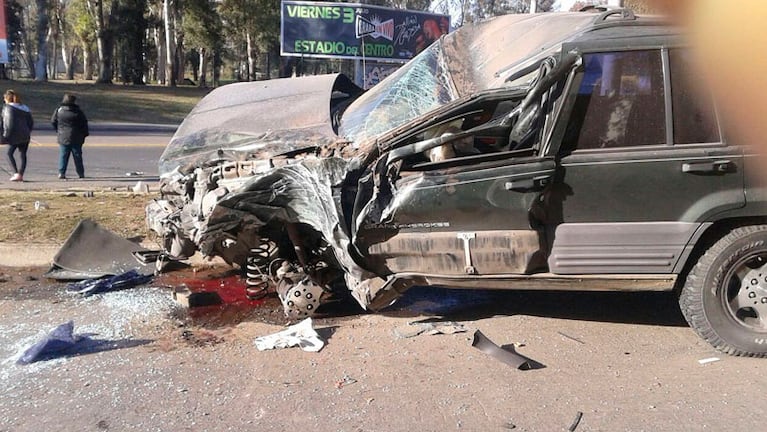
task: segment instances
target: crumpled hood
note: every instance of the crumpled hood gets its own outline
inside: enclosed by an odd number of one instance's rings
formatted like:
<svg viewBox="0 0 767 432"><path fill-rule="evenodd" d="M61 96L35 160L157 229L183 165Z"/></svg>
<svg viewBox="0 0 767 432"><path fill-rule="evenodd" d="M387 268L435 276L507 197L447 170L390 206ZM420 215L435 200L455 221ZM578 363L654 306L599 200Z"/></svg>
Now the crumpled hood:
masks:
<svg viewBox="0 0 767 432"><path fill-rule="evenodd" d="M207 161L219 159L224 155L229 159L263 159L302 148L334 144L343 141L335 132L332 122L333 110L342 101L359 94L363 91L342 74L325 75L231 84L216 89L203 98L185 119L176 132L160 159L160 175L167 174L179 166L203 164Z"/></svg>

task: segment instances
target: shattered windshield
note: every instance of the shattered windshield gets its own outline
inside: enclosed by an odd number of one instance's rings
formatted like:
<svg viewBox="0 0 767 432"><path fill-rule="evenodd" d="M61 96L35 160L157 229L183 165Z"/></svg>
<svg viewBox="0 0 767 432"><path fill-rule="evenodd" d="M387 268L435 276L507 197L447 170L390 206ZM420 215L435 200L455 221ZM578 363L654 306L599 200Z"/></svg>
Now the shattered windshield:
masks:
<svg viewBox="0 0 767 432"><path fill-rule="evenodd" d="M339 131L341 136L356 142L389 130L394 126L401 124L435 108L451 101L458 97L451 85L444 66L443 51L439 40L389 77L387 82L393 85L380 84L374 87L357 100L344 114Z"/></svg>
<svg viewBox="0 0 767 432"><path fill-rule="evenodd" d="M477 24L468 25L441 38L412 60L352 103L343 115L339 130L340 135L354 142L359 142L390 130L450 102L483 90L504 86L527 85L536 73L535 63L560 49L562 43L589 28L596 16L585 13L546 13L499 16ZM517 72L533 67L524 77L514 77Z"/></svg>

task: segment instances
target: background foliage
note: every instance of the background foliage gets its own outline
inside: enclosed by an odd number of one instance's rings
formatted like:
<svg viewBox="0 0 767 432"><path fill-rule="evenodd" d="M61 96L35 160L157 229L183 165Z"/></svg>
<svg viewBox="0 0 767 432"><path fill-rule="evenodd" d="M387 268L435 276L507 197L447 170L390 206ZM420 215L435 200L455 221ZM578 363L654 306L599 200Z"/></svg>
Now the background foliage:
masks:
<svg viewBox="0 0 767 432"><path fill-rule="evenodd" d="M137 85L152 83L174 87L180 84L192 84L204 87L220 85L222 80L247 81L310 73L349 72L350 60L304 59L299 69L295 67L296 58L284 58L279 55L280 0L6 0L6 12L11 63L5 69L0 64L0 78L30 78L38 82L58 78L88 80L106 84L118 83ZM430 11L452 15L453 28L502 14L530 12L531 0L361 0L354 2L388 7ZM558 5L557 0L535 0L538 12L552 11ZM625 0L626 4L641 12L648 12L642 0ZM580 0L572 9L604 3L608 0Z"/></svg>

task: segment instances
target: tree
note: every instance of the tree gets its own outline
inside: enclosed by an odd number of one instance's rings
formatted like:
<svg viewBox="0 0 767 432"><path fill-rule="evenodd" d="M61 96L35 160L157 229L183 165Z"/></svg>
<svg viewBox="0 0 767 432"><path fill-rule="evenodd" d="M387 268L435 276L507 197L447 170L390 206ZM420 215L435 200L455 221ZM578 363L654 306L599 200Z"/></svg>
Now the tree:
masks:
<svg viewBox="0 0 767 432"><path fill-rule="evenodd" d="M48 77L47 70L47 56L48 46L47 42L49 26L49 19L48 14L49 12L47 0L36 0L37 12L36 40L37 42L37 61L35 62L34 73L35 81L47 81Z"/></svg>
<svg viewBox="0 0 767 432"><path fill-rule="evenodd" d="M89 11L89 7L86 0L71 0L65 12L65 19L74 34L80 43L80 48L82 52L82 59L84 79L89 80L93 78L93 67L92 54L97 33L96 24L94 17Z"/></svg>
<svg viewBox="0 0 767 432"><path fill-rule="evenodd" d="M93 17L95 23L96 35L96 42L98 55L99 67L98 76L96 80L97 83L112 83L114 54L114 29L116 25L117 11L119 8L119 0L111 0L105 5L103 0L86 0L87 9L89 14Z"/></svg>
<svg viewBox="0 0 767 432"><path fill-rule="evenodd" d="M143 85L145 72L146 34L148 25L146 17L147 7L147 0L124 0L117 12L118 18L115 32L121 36L117 44L119 55L119 75L121 82L137 85Z"/></svg>
<svg viewBox="0 0 767 432"><path fill-rule="evenodd" d="M206 75L208 59L215 53L220 51L223 45L222 26L221 19L216 8L215 3L211 0L187 0L184 4L183 10L184 14L183 29L186 43L190 46L196 47L199 57L199 80L198 84L201 88L207 85L207 77Z"/></svg>
<svg viewBox="0 0 767 432"><path fill-rule="evenodd" d="M5 13L6 17L7 33L7 41L9 57L8 62L16 63L16 59L25 60L22 55L25 36L25 29L23 25L23 8L17 0L11 0L5 3L6 7ZM4 63L2 66L2 79L8 79Z"/></svg>
<svg viewBox="0 0 767 432"><path fill-rule="evenodd" d="M467 4L468 11L465 18L470 22L475 22L499 15L515 13L530 13L530 0L472 0ZM552 9L555 0L536 0L537 12L546 12Z"/></svg>
<svg viewBox="0 0 767 432"><path fill-rule="evenodd" d="M280 4L279 0L222 0L220 12L228 38L233 41L240 58L245 65L245 79L250 80L256 79L257 62L261 55L265 63L266 76L269 77L271 67L270 62L271 54L279 53L279 40Z"/></svg>
<svg viewBox="0 0 767 432"><path fill-rule="evenodd" d="M166 69L165 73L167 86L176 87L179 73L181 69L180 65L181 55L183 48L183 33L181 30L181 19L182 21L180 0L163 0L163 20L165 24L165 37Z"/></svg>

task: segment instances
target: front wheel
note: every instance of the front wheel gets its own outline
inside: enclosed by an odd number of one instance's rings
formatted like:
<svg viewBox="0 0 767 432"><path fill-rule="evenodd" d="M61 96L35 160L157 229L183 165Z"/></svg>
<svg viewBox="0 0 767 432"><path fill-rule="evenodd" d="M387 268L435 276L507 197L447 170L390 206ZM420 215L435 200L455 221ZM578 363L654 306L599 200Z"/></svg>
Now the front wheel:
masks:
<svg viewBox="0 0 767 432"><path fill-rule="evenodd" d="M767 357L767 225L738 227L711 246L703 255L689 273L679 299L682 312L690 325L700 336L718 350L735 356Z"/></svg>

